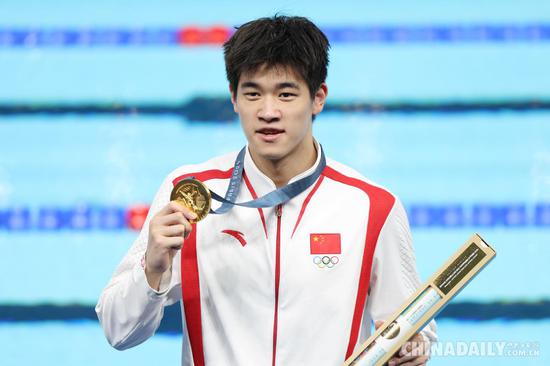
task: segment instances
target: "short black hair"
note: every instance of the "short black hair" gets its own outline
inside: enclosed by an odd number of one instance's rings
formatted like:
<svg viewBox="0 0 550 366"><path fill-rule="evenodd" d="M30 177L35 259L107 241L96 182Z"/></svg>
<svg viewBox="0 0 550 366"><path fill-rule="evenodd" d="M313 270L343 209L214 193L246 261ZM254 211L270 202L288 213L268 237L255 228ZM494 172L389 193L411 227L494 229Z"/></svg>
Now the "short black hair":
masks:
<svg viewBox="0 0 550 366"><path fill-rule="evenodd" d="M227 78L232 92L236 93L240 77L243 73L254 72L263 67L288 67L299 75L307 83L310 94L312 98L325 80L327 75L329 42L324 33L313 23L304 17L274 15L276 16L262 18L248 22L239 27L229 40L224 43L224 54Z"/></svg>

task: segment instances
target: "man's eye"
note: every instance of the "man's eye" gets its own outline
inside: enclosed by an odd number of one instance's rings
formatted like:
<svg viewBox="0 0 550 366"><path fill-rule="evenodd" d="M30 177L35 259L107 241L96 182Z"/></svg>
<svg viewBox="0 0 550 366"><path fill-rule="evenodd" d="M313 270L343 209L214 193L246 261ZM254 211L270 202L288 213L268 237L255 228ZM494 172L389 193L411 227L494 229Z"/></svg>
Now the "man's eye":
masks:
<svg viewBox="0 0 550 366"><path fill-rule="evenodd" d="M286 93L281 93L280 96L281 97L286 99L291 98L296 96L296 94L288 92L284 92Z"/></svg>
<svg viewBox="0 0 550 366"><path fill-rule="evenodd" d="M248 92L243 94L245 94L245 96L250 97L258 97L259 95L259 93L255 92Z"/></svg>

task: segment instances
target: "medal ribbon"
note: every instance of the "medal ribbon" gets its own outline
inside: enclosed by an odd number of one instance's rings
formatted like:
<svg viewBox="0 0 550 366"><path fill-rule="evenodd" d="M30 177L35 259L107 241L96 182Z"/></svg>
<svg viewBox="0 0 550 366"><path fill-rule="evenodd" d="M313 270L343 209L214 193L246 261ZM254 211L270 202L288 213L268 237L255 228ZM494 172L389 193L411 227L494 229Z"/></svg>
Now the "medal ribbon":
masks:
<svg viewBox="0 0 550 366"><path fill-rule="evenodd" d="M243 179L242 175L244 167L244 159L246 151L246 146L240 151L236 158L233 171L225 197L223 197L211 191L212 198L223 203L217 210L210 210L210 213L217 214L223 214L230 210L234 205L239 206L253 208L258 208L273 207L288 201L304 191L314 183L319 177L326 166L326 159L322 147L319 145L320 162L312 174L296 181L281 188L275 190L255 199L250 201L237 203L236 199Z"/></svg>

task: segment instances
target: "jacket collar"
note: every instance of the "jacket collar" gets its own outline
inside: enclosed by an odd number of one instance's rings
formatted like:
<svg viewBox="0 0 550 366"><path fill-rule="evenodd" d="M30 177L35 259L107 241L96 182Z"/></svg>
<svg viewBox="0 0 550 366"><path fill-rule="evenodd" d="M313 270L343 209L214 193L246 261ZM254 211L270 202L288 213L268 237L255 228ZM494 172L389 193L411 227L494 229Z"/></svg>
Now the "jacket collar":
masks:
<svg viewBox="0 0 550 366"><path fill-rule="evenodd" d="M260 197L276 189L276 184L258 168L254 162L251 156L247 145L244 161L244 170L248 178L258 197ZM319 153L321 148L320 144L314 139L317 155L315 163L309 168L290 179L288 183L292 183L313 173L320 162L320 158L321 154Z"/></svg>

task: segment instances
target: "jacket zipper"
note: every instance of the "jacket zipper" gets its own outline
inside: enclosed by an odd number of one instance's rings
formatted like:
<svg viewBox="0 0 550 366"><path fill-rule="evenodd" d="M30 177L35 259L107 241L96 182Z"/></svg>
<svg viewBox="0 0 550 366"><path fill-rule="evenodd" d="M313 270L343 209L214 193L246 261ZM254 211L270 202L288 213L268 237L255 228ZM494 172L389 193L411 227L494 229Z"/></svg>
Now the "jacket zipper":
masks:
<svg viewBox="0 0 550 366"><path fill-rule="evenodd" d="M275 268L275 305L274 314L273 337L272 366L276 366L277 333L278 319L278 306L279 294L280 272L280 254L281 238L280 240L281 232L282 203L276 206L275 212L277 217L277 226L276 245Z"/></svg>

